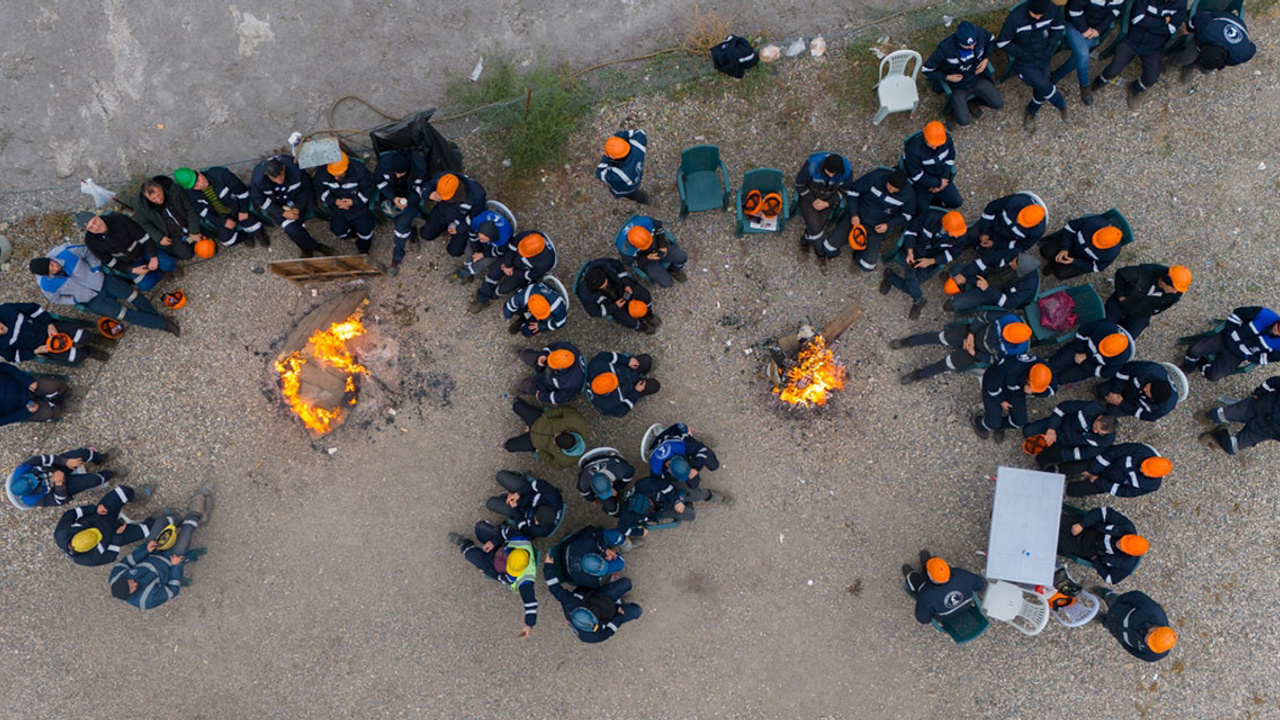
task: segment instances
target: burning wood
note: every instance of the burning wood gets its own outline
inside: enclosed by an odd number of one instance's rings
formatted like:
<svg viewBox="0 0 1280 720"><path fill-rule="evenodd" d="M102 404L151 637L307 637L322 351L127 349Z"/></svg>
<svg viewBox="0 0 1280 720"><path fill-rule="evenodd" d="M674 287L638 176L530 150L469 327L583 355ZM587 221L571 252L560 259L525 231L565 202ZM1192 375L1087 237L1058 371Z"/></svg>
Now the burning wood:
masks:
<svg viewBox="0 0 1280 720"><path fill-rule="evenodd" d="M345 296L325 304L308 315L293 333L284 350L274 363L275 370L279 373L282 396L291 409L302 421L315 438L333 431L344 420L348 409L356 404L357 376L370 374L368 369L357 361L348 343L366 333L362 318L367 299L361 295Z"/></svg>
<svg viewBox="0 0 1280 720"><path fill-rule="evenodd" d="M823 336L819 334L810 339L800 352L794 364L780 374L779 382L772 391L785 403L807 407L825 405L832 393L843 388L845 383L845 368L837 363Z"/></svg>

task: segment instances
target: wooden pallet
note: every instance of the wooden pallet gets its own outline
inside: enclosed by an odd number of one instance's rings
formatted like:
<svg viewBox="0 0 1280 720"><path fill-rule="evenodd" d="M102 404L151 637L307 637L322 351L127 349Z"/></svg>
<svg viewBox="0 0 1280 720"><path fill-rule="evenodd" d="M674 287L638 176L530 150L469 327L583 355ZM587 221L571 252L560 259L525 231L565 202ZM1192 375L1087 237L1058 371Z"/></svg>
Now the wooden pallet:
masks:
<svg viewBox="0 0 1280 720"><path fill-rule="evenodd" d="M268 264L268 269L275 275L299 283L325 282L363 277L375 277L384 275L385 271L380 263L370 260L366 254L305 258L277 261Z"/></svg>

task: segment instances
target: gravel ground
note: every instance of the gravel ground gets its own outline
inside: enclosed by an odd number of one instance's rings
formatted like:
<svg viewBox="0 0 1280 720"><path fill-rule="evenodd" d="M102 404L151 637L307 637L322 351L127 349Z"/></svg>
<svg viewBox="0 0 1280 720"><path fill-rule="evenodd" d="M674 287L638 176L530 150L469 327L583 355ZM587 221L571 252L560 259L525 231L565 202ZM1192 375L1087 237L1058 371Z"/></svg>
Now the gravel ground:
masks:
<svg viewBox="0 0 1280 720"><path fill-rule="evenodd" d="M1170 659L1151 666L1128 657L1098 624L1070 631L1055 624L1033 639L1000 625L964 649L913 621L897 570L923 546L976 570L986 541L992 486L980 478L999 465L1026 465L1015 444L977 444L964 419L979 395L972 376L950 377L902 388L896 376L935 357L923 351L890 352L887 339L947 322L936 283L923 319L908 324L904 296L876 294L877 278L795 261L794 236L733 238L728 216L703 212L673 227L693 256L689 283L658 294L664 328L654 337L632 336L574 310L563 336L584 348L653 353L664 389L622 420L596 421L594 442L620 447L632 460L645 426L679 420L713 436L725 466L706 481L736 494L736 507L706 506L697 523L663 534L629 556L629 573L646 614L603 647L578 644L549 596L531 641L518 642L519 605L513 596L483 581L443 538L479 519L497 469L532 470L572 494L572 476L502 452L500 440L519 431L507 391L523 370L499 318L466 314L467 292L444 281L451 264L437 244L410 255L402 275L369 283L371 331L385 337L381 362L394 396L368 383L349 423L314 445L277 401L266 364L294 321L343 287L310 292L250 271L288 253L283 236L268 250L237 250L188 270L182 339L134 329L109 364L72 372L82 411L55 426L6 426L1 466L84 442L120 446L135 481L157 483L156 505L178 503L206 477L218 480L217 513L196 539L212 551L190 573L196 583L158 611L140 614L106 596L105 571L68 564L49 540L56 511L0 514L4 562L0 577L0 672L9 677L4 716L118 715L163 702L169 714L198 716L529 717L834 718L1013 717L1280 717L1280 691L1272 661L1280 645L1270 606L1277 558L1275 444L1232 459L1196 444L1197 413L1221 393L1241 395L1265 377L1258 372L1212 385L1193 377L1191 399L1158 424L1123 423L1121 439L1152 442L1177 468L1158 495L1114 501L1153 542L1153 551L1122 589L1143 589L1165 605L1182 640ZM1169 77L1138 112L1127 112L1120 91L1107 92L1067 128L1050 112L1031 138L1019 127L1026 88L1003 85L1010 108L956 134L967 216L993 197L1027 187L1049 202L1051 224L1118 205L1138 235L1120 262L1184 262L1196 273L1192 291L1140 339L1141 358L1175 360L1174 339L1239 305L1274 303L1267 289L1280 254L1271 241L1280 159L1266 131L1277 109L1277 17L1251 20L1261 53L1249 66L1182 86ZM802 156L819 147L845 151L859 168L891 162L925 117L892 116L880 127L822 97L815 72L840 72L839 58L780 66L760 97L747 98L718 78L676 103L645 98L603 109L553 172L527 183L476 172L518 210L522 227L546 229L563 253L557 274L567 282L583 260L610 253L613 233L635 208L608 199L590 175L601 136L624 121L646 128L652 145L646 175L658 218L675 221L678 149L701 141L719 143L732 176L756 166L780 166L789 177ZM834 348L851 375L845 392L818 412L784 412L759 376L763 344L805 322L822 323L849 299L866 312ZM603 518L572 498L566 530ZM22 272L5 277L6 299L33 294ZM500 159L468 146L471 168L496 168ZM390 231L382 227L374 255L390 255Z"/></svg>

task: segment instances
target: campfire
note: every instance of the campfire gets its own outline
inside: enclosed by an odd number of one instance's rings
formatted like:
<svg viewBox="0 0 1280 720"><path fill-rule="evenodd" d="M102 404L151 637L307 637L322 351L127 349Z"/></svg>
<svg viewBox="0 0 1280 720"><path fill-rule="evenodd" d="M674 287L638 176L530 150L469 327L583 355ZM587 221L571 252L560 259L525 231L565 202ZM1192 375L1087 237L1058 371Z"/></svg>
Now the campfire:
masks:
<svg viewBox="0 0 1280 720"><path fill-rule="evenodd" d="M343 422L349 409L357 403L357 375L369 375L369 370L357 360L349 343L366 333L361 317L369 299L360 293L340 297L321 306L307 315L286 341L284 351L275 359L274 366L280 377L280 387L283 398L294 414L298 416L314 438L328 434Z"/></svg>
<svg viewBox="0 0 1280 720"><path fill-rule="evenodd" d="M834 392L843 389L845 382L845 368L837 363L822 334L818 334L807 341L790 367L778 366L778 382L772 391L784 402L793 406L811 407L824 405Z"/></svg>

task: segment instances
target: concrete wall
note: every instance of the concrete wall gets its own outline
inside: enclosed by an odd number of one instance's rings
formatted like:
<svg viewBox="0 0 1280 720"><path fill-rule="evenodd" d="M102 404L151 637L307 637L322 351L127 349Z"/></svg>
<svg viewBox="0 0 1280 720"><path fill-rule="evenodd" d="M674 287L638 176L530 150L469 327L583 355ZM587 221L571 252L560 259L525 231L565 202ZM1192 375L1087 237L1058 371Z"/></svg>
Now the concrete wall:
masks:
<svg viewBox="0 0 1280 720"><path fill-rule="evenodd" d="M321 0L227 3L190 0L125 0L45 1L9 5L0 32L0 191L59 184L90 175L106 183L138 173L254 158L285 141L291 131L324 127L326 109L337 98L353 92L396 114L442 105L442 91L449 77L469 73L479 56L499 47L519 58L534 58L539 52L580 65L637 53L682 37L696 0L454 0L450 2ZM905 6L892 0L859 0L855 3L819 3L779 0L701 1L702 10L735 15L743 32L767 27L779 35L831 31ZM378 122L372 114L353 114L363 129Z"/></svg>

